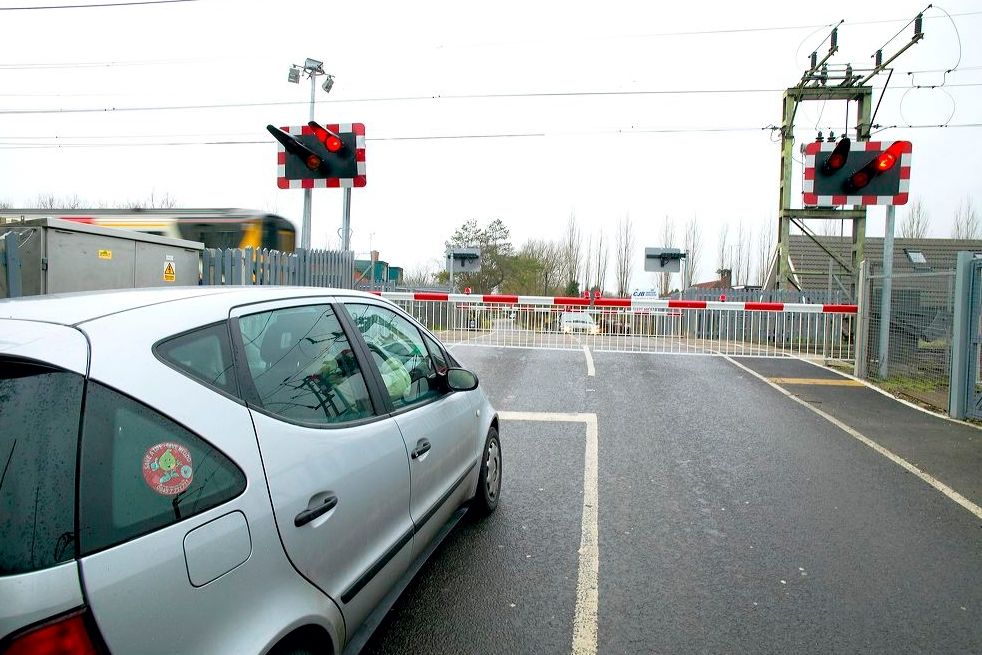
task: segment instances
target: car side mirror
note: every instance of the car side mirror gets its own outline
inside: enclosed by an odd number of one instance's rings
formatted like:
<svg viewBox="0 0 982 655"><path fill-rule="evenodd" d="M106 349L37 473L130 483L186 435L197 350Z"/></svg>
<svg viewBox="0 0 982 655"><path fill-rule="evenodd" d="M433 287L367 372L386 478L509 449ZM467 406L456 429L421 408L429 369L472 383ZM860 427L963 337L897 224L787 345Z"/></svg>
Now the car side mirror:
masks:
<svg viewBox="0 0 982 655"><path fill-rule="evenodd" d="M446 379L446 383L448 388L453 391L469 391L477 388L479 383L477 376L472 372L468 370L460 368L451 368L447 370Z"/></svg>

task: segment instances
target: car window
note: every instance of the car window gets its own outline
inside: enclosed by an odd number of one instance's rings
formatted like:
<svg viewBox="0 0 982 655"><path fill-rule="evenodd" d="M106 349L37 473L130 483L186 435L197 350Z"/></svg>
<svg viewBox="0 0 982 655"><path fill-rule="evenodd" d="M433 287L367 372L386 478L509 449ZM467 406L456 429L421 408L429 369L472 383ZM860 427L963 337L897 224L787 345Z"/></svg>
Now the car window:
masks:
<svg viewBox="0 0 982 655"><path fill-rule="evenodd" d="M424 332L421 334L429 352L434 367L437 373L441 375L446 374L448 369L448 365L444 357L442 348L436 341Z"/></svg>
<svg viewBox="0 0 982 655"><path fill-rule="evenodd" d="M153 409L98 383L90 381L87 387L83 422L80 479L80 547L83 555L114 545L197 514L232 499L245 489L245 476L235 464L206 441Z"/></svg>
<svg viewBox="0 0 982 655"><path fill-rule="evenodd" d="M0 501L0 576L42 569L75 558L75 517L74 510L76 457L84 378L80 375L18 360L0 359Z"/></svg>
<svg viewBox="0 0 982 655"><path fill-rule="evenodd" d="M374 411L361 369L333 310L330 305L314 305L280 309L241 317L238 323L246 353L247 364L264 410L289 420L318 424L335 424L373 416Z"/></svg>
<svg viewBox="0 0 982 655"><path fill-rule="evenodd" d="M155 351L159 357L207 385L220 389L234 396L239 396L232 365L231 348L226 324L222 322L187 333L158 344Z"/></svg>
<svg viewBox="0 0 982 655"><path fill-rule="evenodd" d="M396 409L428 400L440 395L442 387L438 374L438 368L424 342L420 332L412 323L392 310L374 305L350 303L344 306L363 336L378 367L393 405ZM446 368L445 362L441 362L442 368Z"/></svg>

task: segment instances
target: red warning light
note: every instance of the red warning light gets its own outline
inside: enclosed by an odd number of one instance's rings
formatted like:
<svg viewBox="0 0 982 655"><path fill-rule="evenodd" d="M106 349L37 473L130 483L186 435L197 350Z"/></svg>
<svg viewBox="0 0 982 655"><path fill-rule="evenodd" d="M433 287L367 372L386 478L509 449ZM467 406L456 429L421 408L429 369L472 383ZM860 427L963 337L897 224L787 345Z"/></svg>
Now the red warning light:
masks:
<svg viewBox="0 0 982 655"><path fill-rule="evenodd" d="M316 138L320 141L329 152L334 153L340 152L343 147L343 142L340 135L322 126L314 121L310 121L308 124Z"/></svg>
<svg viewBox="0 0 982 655"><path fill-rule="evenodd" d="M864 170L860 170L849 179L849 186L854 189L859 189L865 187L869 182L869 174Z"/></svg>
<svg viewBox="0 0 982 655"><path fill-rule="evenodd" d="M877 170L881 172L886 171L892 168L900 158L905 148L905 142L893 142L890 147L877 158L876 165Z"/></svg>
<svg viewBox="0 0 982 655"><path fill-rule="evenodd" d="M321 158L316 155L312 154L306 158L305 163L308 168L312 170L316 170L320 167L322 162Z"/></svg>
<svg viewBox="0 0 982 655"><path fill-rule="evenodd" d="M851 140L847 137L843 137L836 145L834 149L822 165L822 171L824 175L829 175L841 169L847 161L851 145Z"/></svg>

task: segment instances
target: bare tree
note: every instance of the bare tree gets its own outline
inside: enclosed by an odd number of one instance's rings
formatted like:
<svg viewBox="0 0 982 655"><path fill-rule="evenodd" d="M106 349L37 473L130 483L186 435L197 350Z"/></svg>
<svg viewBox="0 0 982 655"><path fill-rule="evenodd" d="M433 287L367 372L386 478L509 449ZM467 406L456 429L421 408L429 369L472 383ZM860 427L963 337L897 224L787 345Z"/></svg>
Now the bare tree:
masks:
<svg viewBox="0 0 982 655"><path fill-rule="evenodd" d="M701 233L697 219L694 215L687 223L684 239L684 249L686 253L686 258L683 285L683 290L687 289L691 287L700 263L701 249Z"/></svg>
<svg viewBox="0 0 982 655"><path fill-rule="evenodd" d="M745 244L743 247L743 256L744 260L742 264L743 276L742 284L747 285L751 283L751 273L753 242L753 235L749 227L745 230ZM740 233L744 234L742 228ZM743 239L740 240L743 244Z"/></svg>
<svg viewBox="0 0 982 655"><path fill-rule="evenodd" d="M661 246L665 248L672 248L675 244L674 226L670 218L666 214L662 231ZM672 272L663 272L658 275L659 279L659 292L662 297L666 297L671 291Z"/></svg>
<svg viewBox="0 0 982 655"><path fill-rule="evenodd" d="M8 209L12 207L11 203L10 203L6 201L0 201L0 210L3 210Z"/></svg>
<svg viewBox="0 0 982 655"><path fill-rule="evenodd" d="M717 269L730 269L728 254L728 238L729 226L725 221L720 227L718 239L718 256Z"/></svg>
<svg viewBox="0 0 982 655"><path fill-rule="evenodd" d="M747 237L742 221L738 223L736 235L735 243L730 246L729 257L729 262L732 275L732 284L737 285L746 284L745 252L749 249L746 243Z"/></svg>
<svg viewBox="0 0 982 655"><path fill-rule="evenodd" d="M569 217L561 246L564 282L568 288L579 282L581 255L581 236L574 212Z"/></svg>
<svg viewBox="0 0 982 655"><path fill-rule="evenodd" d="M601 228L598 236L598 240L596 266L596 273L595 286L603 291L605 287L608 265L608 246L604 236L603 228Z"/></svg>
<svg viewBox="0 0 982 655"><path fill-rule="evenodd" d="M591 234L588 240L586 250L583 259L584 264L583 283L583 288L588 290L591 289L592 279L592 267L593 263L592 254L592 248L593 238Z"/></svg>
<svg viewBox="0 0 982 655"><path fill-rule="evenodd" d="M822 236L840 236L842 229L842 220L838 221L830 219L821 219L819 223L818 229L814 231Z"/></svg>
<svg viewBox="0 0 982 655"><path fill-rule="evenodd" d="M38 209L52 209L58 207L58 202L56 196L52 193L39 193L34 203L34 207Z"/></svg>
<svg viewBox="0 0 982 655"><path fill-rule="evenodd" d="M177 205L177 201L170 193L166 192L159 194L153 189L145 199L118 203L117 206L124 209L168 209L173 208Z"/></svg>
<svg viewBox="0 0 982 655"><path fill-rule="evenodd" d="M411 289L416 289L429 286L434 283L434 274L426 265L419 265L405 272L403 276L403 284Z"/></svg>
<svg viewBox="0 0 982 655"><path fill-rule="evenodd" d="M900 234L901 238L914 239L919 239L926 238L928 229L930 224L930 218L927 211L924 207L922 202L918 199L913 201L901 223L900 228Z"/></svg>
<svg viewBox="0 0 982 655"><path fill-rule="evenodd" d="M978 214L970 197L965 197L956 210L952 237L956 239L962 239L969 240L982 238L982 225L980 225Z"/></svg>
<svg viewBox="0 0 982 655"><path fill-rule="evenodd" d="M617 295L623 297L627 295L630 287L631 273L631 258L634 248L633 224L628 214L618 223L615 242L615 260Z"/></svg>
<svg viewBox="0 0 982 655"><path fill-rule="evenodd" d="M761 228L758 234L758 254L756 275L758 282L761 286L765 285L767 281L768 270L775 255L773 251L775 242L773 226L765 223Z"/></svg>

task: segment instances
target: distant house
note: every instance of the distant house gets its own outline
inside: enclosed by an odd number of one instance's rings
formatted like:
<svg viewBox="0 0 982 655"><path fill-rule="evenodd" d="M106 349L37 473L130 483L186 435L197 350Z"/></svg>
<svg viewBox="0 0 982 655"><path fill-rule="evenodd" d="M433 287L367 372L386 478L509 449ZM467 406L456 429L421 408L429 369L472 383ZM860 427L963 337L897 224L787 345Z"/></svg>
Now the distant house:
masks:
<svg viewBox="0 0 982 655"><path fill-rule="evenodd" d="M716 272L720 275L720 278L715 280L693 284L690 288L700 290L709 290L720 289L727 290L732 289L732 271L729 269L722 269Z"/></svg>

